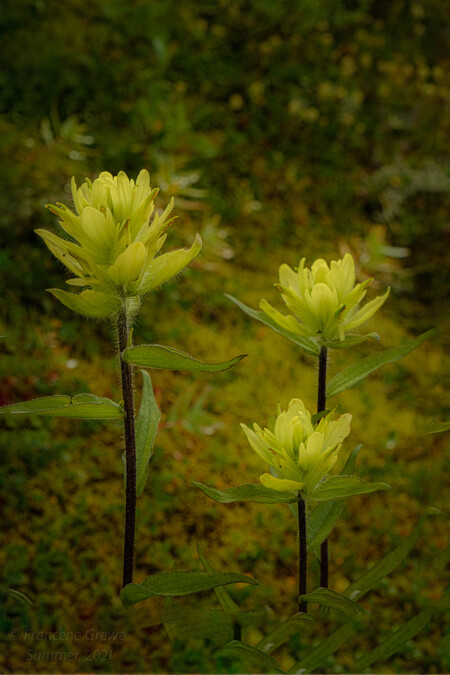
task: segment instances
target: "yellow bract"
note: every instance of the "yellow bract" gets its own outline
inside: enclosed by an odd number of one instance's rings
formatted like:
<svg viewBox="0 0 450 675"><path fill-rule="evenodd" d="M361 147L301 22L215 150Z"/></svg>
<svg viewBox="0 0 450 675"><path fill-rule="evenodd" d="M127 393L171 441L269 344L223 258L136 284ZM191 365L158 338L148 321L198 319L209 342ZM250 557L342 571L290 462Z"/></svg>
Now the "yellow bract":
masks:
<svg viewBox="0 0 450 675"><path fill-rule="evenodd" d="M335 464L341 444L350 432L351 414L345 414L336 420L332 420L332 412L324 417L316 424L312 423L310 414L301 399L291 399L287 411L279 412L273 430L266 428L262 429L255 423L252 429L241 423L241 425L251 446L260 457L275 469L279 478L266 473L260 477L261 484L280 491L291 490L301 491L303 497L308 497L317 485Z"/></svg>
<svg viewBox="0 0 450 675"><path fill-rule="evenodd" d="M132 297L138 298L178 274L200 251L202 243L198 233L190 249L181 249L157 256L166 239L165 231L175 218L168 218L173 208L173 198L161 216L157 212L151 220L154 209L154 200L158 192L157 188L151 189L149 173L143 169L135 182L122 171L116 176L103 171L94 182L88 180L78 188L72 178L72 194L77 214L62 204L48 205L49 209L60 217L61 226L77 243L61 238L46 230L36 230L51 251L76 277L66 281L71 285L95 290L98 298L105 294L120 300ZM62 291L57 296L62 302L76 311L82 311L85 293L75 296ZM94 310L89 305L90 317ZM117 306L115 301L109 306Z"/></svg>
<svg viewBox="0 0 450 675"><path fill-rule="evenodd" d="M282 293L282 297L291 314L283 315L265 300L261 300L260 307L275 323L293 333L309 338L316 338L323 342L334 341L344 341L346 333L360 326L372 316L382 305L389 294L389 289L381 296L360 307L361 302L366 294L366 290L372 279L355 285L355 265L352 256L347 253L343 259L331 262L330 266L322 259L316 260L310 269L305 267L305 257L301 261L296 272L284 263L279 270L279 288Z"/></svg>

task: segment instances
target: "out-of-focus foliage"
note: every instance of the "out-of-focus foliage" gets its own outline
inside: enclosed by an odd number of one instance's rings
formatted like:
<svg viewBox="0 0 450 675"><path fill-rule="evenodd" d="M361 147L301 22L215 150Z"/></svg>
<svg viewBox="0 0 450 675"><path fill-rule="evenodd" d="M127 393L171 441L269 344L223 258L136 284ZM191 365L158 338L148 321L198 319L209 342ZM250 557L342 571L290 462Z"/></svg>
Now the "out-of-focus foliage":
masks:
<svg viewBox="0 0 450 675"><path fill-rule="evenodd" d="M108 326L79 320L42 291L62 284L62 271L33 232L38 226L57 231L56 219L42 206L69 198L69 179L125 170L133 178L145 167L161 190L161 206L174 196L180 221L171 234L173 247L186 245L199 230L206 246L184 279L149 296L135 330L135 343L163 342L193 354L203 361L225 361L237 352L251 355L235 369L215 376L151 374L163 418L138 516L137 580L169 568L200 569L194 549L197 540L216 570L252 574L262 583L258 589L236 588L233 596L250 609L267 605L291 615L295 593L296 533L287 506L214 505L188 485L194 479L223 489L257 479L258 461L247 448L238 424L267 419L279 399L283 405L297 395L313 407L316 387L313 360L264 327L251 322L222 295L227 292L254 308L262 296L275 303L279 264L297 265L301 257L334 259L350 250L358 261L357 280L375 276L373 298L390 284L393 293L370 329L382 334L382 349L394 347L435 324L442 335L449 323L442 302L449 292L445 238L449 233L448 100L450 85L445 3L434 0L353 1L191 0L89 0L3 0L0 20L2 51L0 122L0 289L3 305L0 404L42 396L89 391L116 400L120 398ZM20 672L141 671L215 672L226 666L212 658L213 648L193 639L170 646L163 630L142 628L158 615L158 600L130 615L119 604L123 494L120 430L116 422L51 421L37 418L3 420L0 496L6 519L0 552L5 596L0 622L3 637L10 628L52 631L125 630L125 640L66 640L6 639L0 662L2 670ZM364 443L356 471L368 480L389 482L397 491L352 499L330 542L334 590L339 591L410 532L423 506L439 506L443 487L445 434L425 435L418 419L448 419L443 386L444 346L439 337L399 363L385 368L357 387L339 395L340 411L353 413L352 444ZM425 529L420 551L370 599L373 618L367 640L329 660L329 672L348 671L362 654L408 618L439 599L442 587L438 561L445 541L444 524L438 519ZM449 669L439 623L434 622L383 669L393 672L445 672ZM352 353L333 353L330 377L358 355L368 355L379 347L365 343ZM78 663L39 659L45 650L81 653ZM295 636L281 655L282 668L289 668L300 645ZM112 656L94 662L85 655L93 649L113 649ZM12 587L34 602L32 607L7 594ZM253 627L244 638L256 645L259 631ZM311 560L310 586L318 580L315 560Z"/></svg>

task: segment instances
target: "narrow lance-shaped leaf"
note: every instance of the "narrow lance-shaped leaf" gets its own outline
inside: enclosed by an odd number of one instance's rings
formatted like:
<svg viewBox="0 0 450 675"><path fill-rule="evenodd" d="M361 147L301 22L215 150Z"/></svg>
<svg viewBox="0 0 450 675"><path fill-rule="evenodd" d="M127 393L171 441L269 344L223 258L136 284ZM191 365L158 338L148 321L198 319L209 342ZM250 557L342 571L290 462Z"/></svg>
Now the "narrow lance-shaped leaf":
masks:
<svg viewBox="0 0 450 675"><path fill-rule="evenodd" d="M355 667L359 673L374 663L380 661L385 661L398 652L405 644L419 633L423 629L430 619L433 612L433 608L429 608L421 612L392 634L376 648L365 654L356 661Z"/></svg>
<svg viewBox="0 0 450 675"><path fill-rule="evenodd" d="M387 576L401 564L405 560L418 538L423 526L424 516L420 520L418 524L403 543L364 573L357 580L351 584L343 592L344 595L353 599L360 598L377 585L383 578ZM431 510L425 515L436 515L440 512L436 510Z"/></svg>
<svg viewBox="0 0 450 675"><path fill-rule="evenodd" d="M70 404L70 397L65 395L57 395L53 396L43 397L27 401L17 403L0 407L0 414L38 414L47 411L56 410L59 408L63 408Z"/></svg>
<svg viewBox="0 0 450 675"><path fill-rule="evenodd" d="M164 622L171 639L177 638L185 640L191 638L204 638L223 641L231 640L233 637L233 622L229 615L222 610L216 609L204 610L200 612L188 612L185 607L178 607L178 617L174 619L169 615ZM245 625L246 620L253 624L255 620L250 612L242 612L241 622Z"/></svg>
<svg viewBox="0 0 450 675"><path fill-rule="evenodd" d="M232 599L227 592L223 587L216 587L214 591L219 602L223 610L229 615L236 616L239 612L239 607ZM201 550L198 544L197 546L197 552L200 560L204 568L205 572L214 573L213 569L206 559Z"/></svg>
<svg viewBox="0 0 450 675"><path fill-rule="evenodd" d="M381 561L366 572L342 593L351 599L360 598L373 588L380 581L394 570L409 554L421 531L424 518L422 517L417 526L403 543ZM322 642L314 649L309 652L289 670L289 674L296 675L310 673L323 664L326 658L334 653L344 644L358 632L358 627L352 622L348 622ZM434 515L440 512L435 509L430 509L426 515Z"/></svg>
<svg viewBox="0 0 450 675"><path fill-rule="evenodd" d="M120 594L123 603L127 605L136 603L152 597L163 596L182 596L213 589L218 586L234 583L246 583L254 585L259 585L255 579L241 574L231 573L218 573L175 571L173 572L164 572L149 576L141 584L131 583L124 587Z"/></svg>
<svg viewBox="0 0 450 675"><path fill-rule="evenodd" d="M138 497L142 494L147 480L148 472L148 466L152 455L154 442L158 428L161 415L155 399L150 375L146 371L142 370L143 383L142 394L139 412L136 419L136 492Z"/></svg>
<svg viewBox="0 0 450 675"><path fill-rule="evenodd" d="M341 516L345 504L344 500L329 500L331 501L321 502L316 506L308 517L307 528L307 532L308 552L316 550L320 545L329 535L337 522ZM351 474L354 469L357 456L362 446L358 445L353 450L347 460L342 472L344 475Z"/></svg>
<svg viewBox="0 0 450 675"><path fill-rule="evenodd" d="M122 357L127 363L145 368L165 369L176 370L197 370L211 372L220 372L231 368L239 363L247 355L241 355L225 362L213 364L209 364L198 361L188 354L167 346L157 345L139 345L141 346L130 347L124 350Z"/></svg>
<svg viewBox="0 0 450 675"><path fill-rule="evenodd" d="M314 356L318 356L320 350L314 341L291 332L281 327L269 318L269 316L262 311L252 309L232 296L226 294L224 295L248 315L262 323L268 326L273 330L298 345L307 353Z"/></svg>
<svg viewBox="0 0 450 675"><path fill-rule="evenodd" d="M269 504L298 502L298 498L297 494L293 492L284 492L256 484L247 484L222 491L212 487L210 487L198 482L192 482L191 484L198 488L214 501L221 503L244 502L252 502Z"/></svg>
<svg viewBox="0 0 450 675"><path fill-rule="evenodd" d="M237 604L233 600L223 586L214 588L214 592L222 608L223 612L221 612L226 618L228 622L228 628L232 631L231 635L228 639L235 636L235 629L236 625L243 627L251 625L261 620L264 611L254 610L241 610ZM214 569L210 565L197 544L197 551L201 562L206 572L214 573Z"/></svg>
<svg viewBox="0 0 450 675"><path fill-rule="evenodd" d="M299 601L309 603L316 603L321 605L338 611L344 614L357 615L367 613L367 610L363 607L342 594L327 588L319 588L307 594L299 597Z"/></svg>
<svg viewBox="0 0 450 675"><path fill-rule="evenodd" d="M439 433L450 430L450 421L444 422L440 422L436 420L431 420L427 425L427 426L426 430L428 434Z"/></svg>
<svg viewBox="0 0 450 675"><path fill-rule="evenodd" d="M226 654L230 656L245 659L254 664L258 669L265 670L269 667L271 673L282 673L286 672L279 668L279 664L276 660L257 648L246 643L234 640L223 647L220 652L222 654Z"/></svg>
<svg viewBox="0 0 450 675"><path fill-rule="evenodd" d="M317 668L331 655L333 654L344 644L358 632L358 628L353 625L352 623L348 622L328 637L320 642L316 648L309 650L307 654L289 670L289 674L296 675L313 672Z"/></svg>
<svg viewBox="0 0 450 675"><path fill-rule="evenodd" d="M329 381L327 387L327 398L330 398L351 387L382 366L386 364L400 360L406 356L436 332L432 329L414 339L394 348L368 356L335 375Z"/></svg>
<svg viewBox="0 0 450 675"><path fill-rule="evenodd" d="M72 401L69 396L54 396L44 397L6 406L0 408L0 414L34 414L52 417L80 419L119 419L123 417L123 411L119 405L107 398L96 396L92 394L81 394L72 398Z"/></svg>
<svg viewBox="0 0 450 675"><path fill-rule="evenodd" d="M314 501L325 501L335 499L341 499L352 496L371 493L375 491L391 489L389 485L381 482L375 483L370 483L358 478L354 476L343 476L333 476L321 483L319 483L312 493L310 498Z"/></svg>
<svg viewBox="0 0 450 675"><path fill-rule="evenodd" d="M27 596L19 591L15 590L16 589L9 588L9 593L11 597L23 603L31 606L34 604L32 600Z"/></svg>
<svg viewBox="0 0 450 675"><path fill-rule="evenodd" d="M262 620L264 611L238 610L237 619L221 609L206 610L202 609L190 609L184 604L172 602L169 606L164 606L157 618L149 622L146 621L145 626L149 627L164 624L171 640L177 637L187 638L192 637L204 637L212 639L220 639L222 643L233 639L234 631L234 625L237 621L243 627L252 625ZM166 596L165 603L173 601L174 597ZM216 587L213 592L225 589L222 587Z"/></svg>
<svg viewBox="0 0 450 675"><path fill-rule="evenodd" d="M290 638L293 635L308 632L310 632L314 624L314 620L311 615L303 613L297 613L290 617L261 640L256 646L260 650L269 655Z"/></svg>

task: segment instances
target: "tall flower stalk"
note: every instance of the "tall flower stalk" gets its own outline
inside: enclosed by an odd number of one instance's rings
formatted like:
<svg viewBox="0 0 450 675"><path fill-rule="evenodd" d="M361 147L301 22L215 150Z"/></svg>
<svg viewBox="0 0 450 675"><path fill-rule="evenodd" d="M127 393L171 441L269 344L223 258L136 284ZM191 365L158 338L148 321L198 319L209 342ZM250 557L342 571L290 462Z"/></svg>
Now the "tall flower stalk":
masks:
<svg viewBox="0 0 450 675"><path fill-rule="evenodd" d="M87 180L79 189L72 178L72 196L76 209L76 213L63 204L49 205L50 210L60 217L63 230L72 239L64 239L46 230L36 230L50 250L74 276L66 281L69 285L85 289L78 293L71 293L57 289L50 289L51 293L69 308L90 317L111 319L116 324L123 402L123 419L125 443L126 491L123 574L123 586L133 582L137 485L137 457L132 365L123 356L129 346L129 338L133 320L140 306L142 296L176 275L197 255L201 247L199 234L190 248L158 255L166 239L166 230L175 218L169 218L173 207L173 200L161 214L156 213L152 219L158 190L150 187L149 173L143 169L135 182L122 171L116 177L105 171L93 182Z"/></svg>
<svg viewBox="0 0 450 675"><path fill-rule="evenodd" d="M319 356L318 387L317 412L318 414L326 410L326 388L327 360L328 356L326 347L322 345ZM320 586L324 588L328 588L329 557L328 548L328 538L322 542L320 551Z"/></svg>
<svg viewBox="0 0 450 675"><path fill-rule="evenodd" d="M300 598L306 594L307 590L307 543L306 520L306 504L299 490L298 495L298 544L299 548L298 553L298 597ZM298 607L298 611L306 613L307 611L307 603L299 599Z"/></svg>
<svg viewBox="0 0 450 675"><path fill-rule="evenodd" d="M136 486L136 448L135 419L132 366L122 359L122 354L127 347L129 334L127 320L126 307L122 308L117 317L117 328L119 347L119 354L124 412L126 484L125 524L124 535L123 570L123 587L133 582L134 557L136 518L136 503L137 499Z"/></svg>
<svg viewBox="0 0 450 675"><path fill-rule="evenodd" d="M172 347L155 344L133 346L131 338L133 322L139 310L143 296L171 279L184 269L200 251L202 243L198 233L190 248L160 253L166 239L166 230L175 218L169 218L173 207L173 199L162 213L154 213L157 188L151 189L148 171L142 170L135 181L122 172L116 176L104 171L93 182L88 179L79 189L72 178L72 195L76 213L63 204L48 205L49 209L61 219L60 224L67 237L63 238L47 230L37 230L49 249L72 275L65 283L76 289L74 293L56 289L48 290L67 307L87 317L109 320L116 327L118 357L121 376L122 404L87 392L72 397L59 394L0 407L0 414L39 415L77 419L121 420L124 428L125 452L125 480L126 492L122 598L128 597L128 591L134 597L133 578L136 519L136 500L143 492L147 481L149 464L161 414L155 399L151 378L145 368L195 371L220 372L236 366L246 355L239 355L227 361L216 363L205 363ZM202 590L229 583L229 575L217 574L207 579L187 576L189 589L199 581ZM135 414L133 387L133 367L141 368L142 384L139 411ZM179 576L169 575L175 589L179 589ZM230 575L236 580L248 580L240 575Z"/></svg>

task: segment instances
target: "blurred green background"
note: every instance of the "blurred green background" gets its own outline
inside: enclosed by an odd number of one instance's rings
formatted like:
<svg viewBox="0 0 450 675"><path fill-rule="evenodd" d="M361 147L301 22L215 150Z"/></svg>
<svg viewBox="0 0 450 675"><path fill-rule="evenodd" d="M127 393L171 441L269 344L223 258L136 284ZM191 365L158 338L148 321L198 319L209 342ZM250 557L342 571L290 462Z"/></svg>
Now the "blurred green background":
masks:
<svg viewBox="0 0 450 675"><path fill-rule="evenodd" d="M131 178L145 167L160 190L160 207L174 195L178 217L169 234L169 246L187 246L198 230L204 241L203 251L182 278L147 297L135 331L134 342L158 342L182 349L201 359L220 362L242 352L250 355L238 368L215 376L155 372L152 377L163 416L145 495L138 502L136 580L163 569L199 569L196 542L216 569L252 574L262 586L232 588L233 597L250 609L266 606L286 617L295 611L296 538L294 521L287 506L217 505L189 485L193 479L223 488L257 480L264 467L248 446L238 423L264 422L295 395L315 407L315 363L271 331L245 317L223 295L228 292L255 308L263 296L281 308L274 285L281 262L296 266L301 257L335 259L350 250L357 262L359 280L374 276L369 298L391 285L391 298L367 327L380 333L381 345L364 343L355 350L332 353L330 375L372 351L392 347L434 325L439 335L403 361L383 369L334 401L354 416L347 450L363 442L357 469L360 477L390 482L394 490L350 500L331 540L331 586L339 591L406 537L426 506L443 506L445 435L425 435L425 421L449 416L444 386L445 351L450 183L448 163L449 77L447 6L437 0L297 0L131 0L3 0L0 22L2 48L0 138L1 335L0 405L54 393L76 394L88 391L121 400L110 326L76 317L44 290L64 286L65 273L33 231L40 226L58 232L57 220L43 206L50 201L70 202L69 179L125 170ZM0 669L6 672L218 672L229 667L213 655L218 646L191 637L171 645L162 627L154 626L161 603L155 599L128 613L120 604L123 510L122 439L116 423L52 421L34 417L2 420L0 501L3 510ZM357 657L429 604L437 604L443 591L442 558L447 532L443 516L426 525L418 546L405 564L364 601L372 613L365 632L325 664L326 672L349 672ZM428 627L387 663L376 664L376 673L447 673L442 609ZM296 654L328 633L324 630L280 649L281 667L290 668ZM251 628L243 638L254 644L277 619L269 612L268 624ZM87 639L87 631L125 631L121 639ZM24 630L83 634L45 640ZM33 600L31 607L10 597L8 588L20 590ZM318 585L317 563L311 560L309 586ZM216 607L213 595L198 601ZM60 655L78 653L77 663ZM10 629L19 631L18 640L7 636Z"/></svg>

